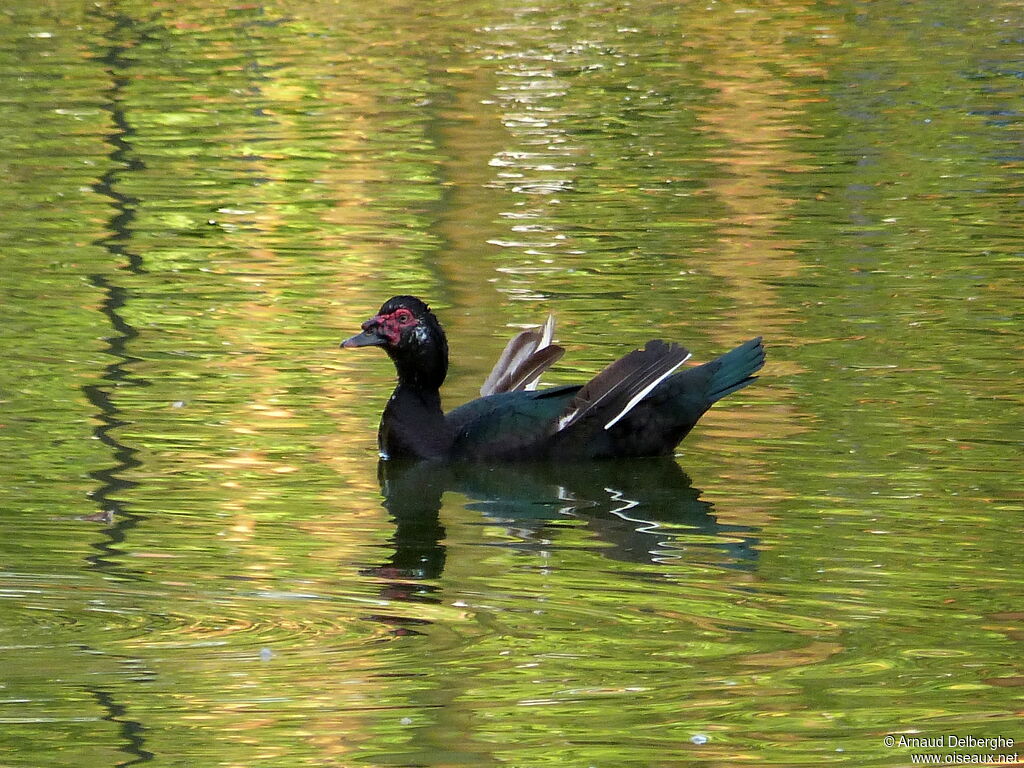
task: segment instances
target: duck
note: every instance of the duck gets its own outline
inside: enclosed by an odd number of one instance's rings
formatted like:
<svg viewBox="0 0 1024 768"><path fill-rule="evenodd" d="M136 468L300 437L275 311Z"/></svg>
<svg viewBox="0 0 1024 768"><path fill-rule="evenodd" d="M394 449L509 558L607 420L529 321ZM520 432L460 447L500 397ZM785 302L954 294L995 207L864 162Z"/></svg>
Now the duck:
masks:
<svg viewBox="0 0 1024 768"><path fill-rule="evenodd" d="M377 434L381 459L487 462L530 461L582 461L669 456L714 403L754 382L766 359L761 336L753 338L710 362L679 369L691 357L689 350L675 343L654 339L614 361L586 383L538 388L539 377L563 356L565 349L553 342L554 320L550 316L541 328L525 330L511 339L481 388L480 397L444 413L439 392L448 372L449 354L447 337L438 319L422 299L406 294L387 299L375 315L362 323L360 332L340 342L341 349L380 347L393 360L398 382L384 409Z"/></svg>

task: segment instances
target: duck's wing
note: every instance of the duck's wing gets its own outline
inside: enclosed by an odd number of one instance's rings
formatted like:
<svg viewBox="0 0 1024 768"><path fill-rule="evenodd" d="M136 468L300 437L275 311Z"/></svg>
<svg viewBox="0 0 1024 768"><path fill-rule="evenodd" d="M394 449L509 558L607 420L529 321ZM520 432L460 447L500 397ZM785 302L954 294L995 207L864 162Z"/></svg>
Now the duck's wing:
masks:
<svg viewBox="0 0 1024 768"><path fill-rule="evenodd" d="M554 328L554 317L550 314L542 327L521 332L509 341L500 357L480 390L481 396L485 396L507 392L535 389L540 375L565 354L565 350L560 346L552 343Z"/></svg>
<svg viewBox="0 0 1024 768"><path fill-rule="evenodd" d="M625 416L663 381L691 356L689 351L679 345L658 340L648 342L643 350L636 350L613 362L581 388L569 403L565 411L556 422L555 431L560 432L581 422L595 420L606 430L610 428Z"/></svg>

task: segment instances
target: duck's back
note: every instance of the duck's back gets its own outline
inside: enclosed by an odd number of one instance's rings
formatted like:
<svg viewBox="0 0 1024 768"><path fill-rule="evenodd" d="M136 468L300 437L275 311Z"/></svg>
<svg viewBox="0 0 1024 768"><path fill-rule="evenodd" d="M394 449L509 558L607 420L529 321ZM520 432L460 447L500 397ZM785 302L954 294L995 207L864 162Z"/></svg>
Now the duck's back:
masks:
<svg viewBox="0 0 1024 768"><path fill-rule="evenodd" d="M657 380L652 388L642 388L637 396L629 397L637 387L619 392L618 384L587 399L587 387L593 387L596 378L584 387L572 385L536 391L516 391L487 396L461 406L444 417L453 437L451 458L476 461L546 459L581 460L669 455L714 402L754 381L753 374L764 364L764 350L759 337L704 365L692 367ZM672 351L672 346L652 347L646 349L658 355ZM573 420L574 414L592 403L584 418ZM675 365L670 357L665 365Z"/></svg>
<svg viewBox="0 0 1024 768"><path fill-rule="evenodd" d="M479 398L452 410L444 418L454 433L452 457L458 459L477 460L508 460L542 458L546 455L555 423L579 389L580 385L568 385L536 391L513 391Z"/></svg>

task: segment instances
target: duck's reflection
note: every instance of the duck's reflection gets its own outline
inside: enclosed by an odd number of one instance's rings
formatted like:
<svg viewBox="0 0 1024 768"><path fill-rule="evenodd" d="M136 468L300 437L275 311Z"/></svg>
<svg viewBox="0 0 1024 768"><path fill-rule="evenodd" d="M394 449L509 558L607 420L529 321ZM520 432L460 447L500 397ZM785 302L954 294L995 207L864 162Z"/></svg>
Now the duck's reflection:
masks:
<svg viewBox="0 0 1024 768"><path fill-rule="evenodd" d="M472 500L467 508L480 511L489 524L504 525L518 540L509 547L528 549L549 549L561 524L581 521L592 534L602 555L620 560L648 564L667 564L681 560L735 568L752 568L756 555L756 529L718 522L711 503L703 500L687 475L673 459L646 459L614 462L592 462L578 465L532 464L505 464L499 465L381 462L378 471L384 503L396 526L391 542L394 551L385 563L366 571L391 582L389 596L409 600L430 600L432 589L421 581L439 578L445 566L445 530L439 518L444 491L456 492Z"/></svg>

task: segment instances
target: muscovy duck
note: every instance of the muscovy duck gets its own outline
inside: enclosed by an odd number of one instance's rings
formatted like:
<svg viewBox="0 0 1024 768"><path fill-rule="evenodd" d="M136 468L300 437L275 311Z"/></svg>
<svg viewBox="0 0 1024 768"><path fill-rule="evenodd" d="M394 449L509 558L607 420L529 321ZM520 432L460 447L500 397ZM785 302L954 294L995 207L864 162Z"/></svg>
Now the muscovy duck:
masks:
<svg viewBox="0 0 1024 768"><path fill-rule="evenodd" d="M376 315L362 324L362 331L340 343L343 348L382 346L397 368L398 383L383 412L378 435L381 457L448 460L503 461L546 459L579 460L669 455L714 402L756 380L753 374L764 365L765 353L759 336L708 363L675 372L691 355L678 344L655 340L615 361L585 384L535 390L537 378L565 352L550 342L554 324L550 317L542 331L525 331L511 340L481 390L481 397L444 414L439 392L448 370L448 348L445 333L429 306L415 296L396 296L385 302Z"/></svg>

